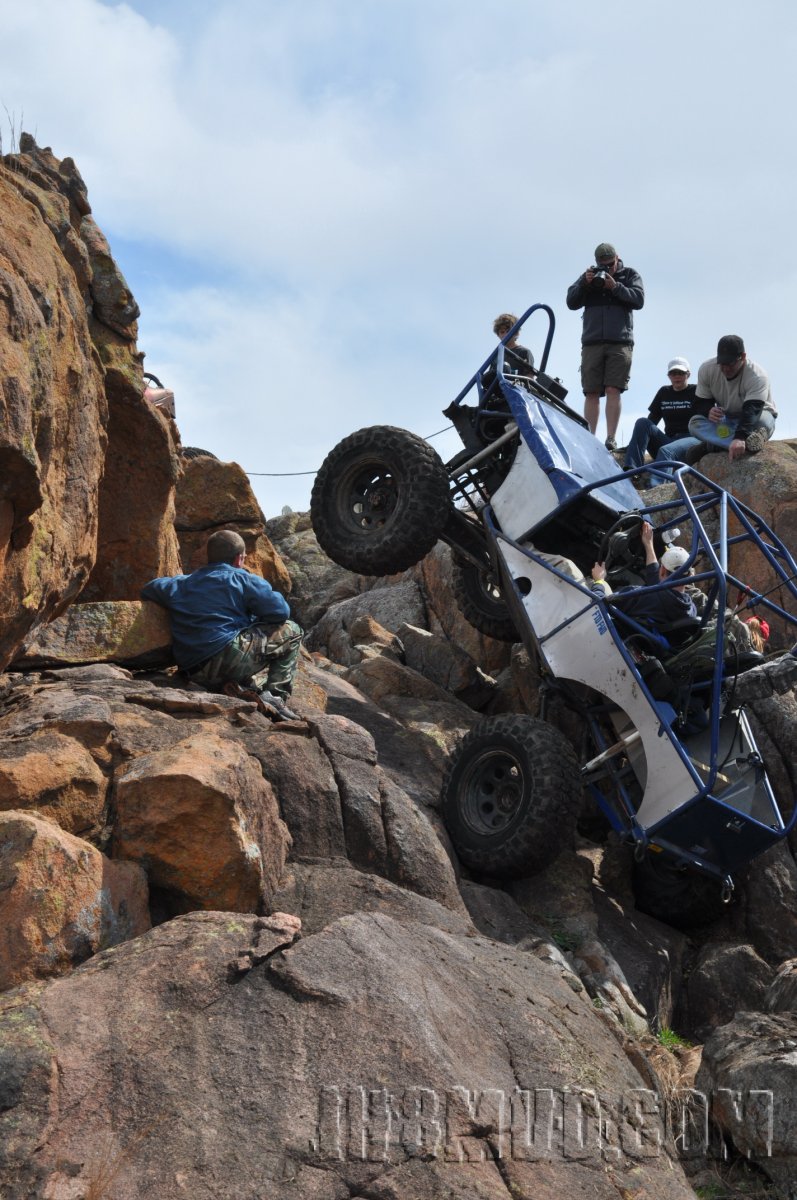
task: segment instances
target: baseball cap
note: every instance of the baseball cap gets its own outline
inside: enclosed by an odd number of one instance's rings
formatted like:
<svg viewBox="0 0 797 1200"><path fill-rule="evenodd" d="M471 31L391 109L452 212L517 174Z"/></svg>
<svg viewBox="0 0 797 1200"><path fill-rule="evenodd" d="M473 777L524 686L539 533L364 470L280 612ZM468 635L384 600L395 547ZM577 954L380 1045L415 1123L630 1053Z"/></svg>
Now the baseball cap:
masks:
<svg viewBox="0 0 797 1200"><path fill-rule="evenodd" d="M736 361L739 357L745 353L745 348L744 343L741 337L737 335L725 335L720 338L717 347L717 363L724 365L728 365Z"/></svg>
<svg viewBox="0 0 797 1200"><path fill-rule="evenodd" d="M606 243L600 243L595 250L595 256L596 262L600 262L603 260L611 260L617 257L617 253L613 245Z"/></svg>
<svg viewBox="0 0 797 1200"><path fill-rule="evenodd" d="M667 368L667 372L668 374L673 371L679 371L690 372L690 367L688 362L685 358L677 357L669 361Z"/></svg>
<svg viewBox="0 0 797 1200"><path fill-rule="evenodd" d="M680 546L674 545L670 545L663 554L660 561L667 571L673 572L683 567L689 559L689 551Z"/></svg>

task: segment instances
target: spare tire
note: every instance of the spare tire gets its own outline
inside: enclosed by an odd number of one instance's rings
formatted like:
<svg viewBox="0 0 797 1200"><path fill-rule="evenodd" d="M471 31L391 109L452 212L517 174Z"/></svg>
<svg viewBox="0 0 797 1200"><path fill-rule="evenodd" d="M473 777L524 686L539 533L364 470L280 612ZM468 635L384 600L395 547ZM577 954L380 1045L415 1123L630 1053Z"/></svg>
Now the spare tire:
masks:
<svg viewBox="0 0 797 1200"><path fill-rule="evenodd" d="M181 457L191 459L201 457L206 457L218 461L217 456L209 451L197 447L189 446L181 446L179 452Z"/></svg>
<svg viewBox="0 0 797 1200"><path fill-rule="evenodd" d="M457 605L465 619L479 632L500 641L514 643L520 640L520 636L503 598L500 587L490 566L479 567L469 560L454 555L452 566L452 588Z"/></svg>
<svg viewBox="0 0 797 1200"><path fill-rule="evenodd" d="M531 876L550 863L572 840L581 804L582 786L576 753L560 730L544 721L524 715L504 714L477 722L452 753L442 786L443 818L459 858L467 866L480 873L500 878Z"/></svg>
<svg viewBox="0 0 797 1200"><path fill-rule="evenodd" d="M401 571L415 564L432 549L446 522L450 506L448 474L438 455L423 439L407 431L392 427L379 426L362 429L343 440L328 454L317 475L311 497L311 518L318 544L333 561L350 570L366 575L383 575Z"/></svg>

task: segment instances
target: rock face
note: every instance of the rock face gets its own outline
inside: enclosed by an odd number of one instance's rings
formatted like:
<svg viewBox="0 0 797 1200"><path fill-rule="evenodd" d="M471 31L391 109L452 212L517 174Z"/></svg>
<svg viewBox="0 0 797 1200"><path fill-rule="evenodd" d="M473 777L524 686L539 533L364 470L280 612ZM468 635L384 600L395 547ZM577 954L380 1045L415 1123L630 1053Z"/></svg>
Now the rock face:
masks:
<svg viewBox="0 0 797 1200"><path fill-rule="evenodd" d="M171 662L171 628L167 610L150 602L136 600L74 604L56 620L38 630L32 639L24 643L14 661L14 666L19 669L34 668L46 665L64 666L97 662L108 662L138 667L165 665Z"/></svg>
<svg viewBox="0 0 797 1200"><path fill-rule="evenodd" d="M145 864L151 884L183 900L187 910L202 908L251 912L269 904L270 894L282 874L288 842L287 830L280 819L273 794L254 761L239 746L209 735L186 739L169 749L142 755L115 776L114 856Z"/></svg>
<svg viewBox="0 0 797 1200"><path fill-rule="evenodd" d="M146 578L179 569L171 507L177 464L168 423L141 398L143 384L136 335L137 307L90 212L85 186L71 158L60 161L23 133L18 154L6 155L0 163L0 195L4 234L0 251L0 361L5 419L0 441L0 545L2 549L2 588L0 592L0 668L9 662L25 636L59 613L84 590L90 599L133 598Z"/></svg>
<svg viewBox="0 0 797 1200"><path fill-rule="evenodd" d="M95 953L145 932L149 927L147 884L143 870L130 863L112 863L92 846L25 812L0 813L0 992L28 979L65 973Z"/></svg>
<svg viewBox="0 0 797 1200"><path fill-rule="evenodd" d="M219 529L232 528L243 537L247 548L247 568L264 578L285 595L291 590L291 578L285 565L266 534L265 520L245 473L237 463L224 463L210 456L183 459L183 474L177 489L175 523L184 570L189 572L206 561L205 546L209 535Z"/></svg>
<svg viewBox="0 0 797 1200"><path fill-rule="evenodd" d="M363 579L332 562L319 547L313 531L309 513L291 513L268 520L266 528L270 538L288 567L292 581L291 602L292 612L303 627L310 630L329 606L359 593L363 588Z"/></svg>
<svg viewBox="0 0 797 1200"><path fill-rule="evenodd" d="M745 455L741 460L731 463L726 454L709 454L699 461L698 470L731 492L737 499L757 512L794 553L797 546L797 454L788 442L770 441L759 455ZM752 592L769 593L774 579L759 554L753 553L749 545L742 543L732 547L730 565L735 574L747 583ZM783 620L769 613L765 613L771 627L771 647L775 649L792 647L796 639L793 630ZM770 596L791 612L793 607L785 595L780 595L778 590Z"/></svg>
<svg viewBox="0 0 797 1200"><path fill-rule="evenodd" d="M545 1200L580 1194L614 1200L621 1194L686 1200L693 1192L656 1138L663 1132L653 1113L640 1121L646 1094L642 1081L591 1004L571 991L556 968L480 937L448 933L422 922L362 912L339 918L302 940L259 927L256 918L207 913L179 918L39 991L29 988L0 1001L0 1039L5 1067L0 1084L0 1178L11 1183L8 1195L81 1196L114 1164L113 1194L121 1200L137 1197L234 1196L239 1200L328 1200L358 1195L379 1199L504 1200L507 1195ZM595 1094L605 1100L604 1140L589 1107ZM559 1105L564 1127L547 1142L548 1115L555 1121Z"/></svg>
<svg viewBox="0 0 797 1200"><path fill-rule="evenodd" d="M766 1096L793 1094L797 868L787 842L756 861L717 923L684 936L634 910L630 853L585 804L577 837L533 879L470 880L453 853L439 813L441 777L449 751L482 712L539 712L539 676L525 649L482 637L465 622L452 599L450 551L442 545L402 576L374 580L342 571L321 554L305 513L265 521L242 469L207 456L176 455L177 428L142 399L135 302L90 211L78 170L23 137L21 152L0 164L5 239L0 254L0 365L7 422L0 450L0 533L3 549L0 651L17 668L0 679L0 1193L11 1200L223 1196L241 1200L544 1200L566 1196L674 1200L691 1195L675 1147L696 1181L711 1146L687 1138L676 1091L693 1083L701 1048L672 1057L650 1035L671 1025L707 1040L699 1081L730 1152L749 1155L789 1195L795 1195L794 1105L774 1111ZM208 534L225 526L241 531L253 569L293 596L295 616L311 630L292 701L302 720L272 724L253 701L205 692L163 664L170 636L167 614L136 599L146 578L179 570L175 524L186 571L202 563ZM704 468L758 508L788 543L796 540L797 472L791 447L777 443L734 466L714 455ZM794 803L797 706L794 695L752 702L749 713L783 811ZM553 699L545 712L578 745L581 722ZM767 588L740 553L734 569L758 591Z"/></svg>
<svg viewBox="0 0 797 1200"><path fill-rule="evenodd" d="M797 1045L797 1020L793 1012L766 1015L746 1011L716 1031L706 1044L695 1087L712 1099L710 1117L724 1137L757 1165L759 1169L782 1189L779 1196L794 1197L797 1174L797 1113L795 1109L795 1049Z"/></svg>
<svg viewBox="0 0 797 1200"><path fill-rule="evenodd" d="M142 584L152 578L180 573L179 549L173 523L173 498L179 467L167 419L142 397L137 368L124 371L106 368L106 386L109 408L109 441L99 499L99 523L97 561L82 598L88 601L137 600ZM106 341L118 336L108 334Z"/></svg>
<svg viewBox="0 0 797 1200"><path fill-rule="evenodd" d="M27 736L5 739L2 743L2 759L0 763L0 810L15 809L35 810L36 815L52 821L66 831L83 836L97 832L101 823L107 790L107 780L87 748L76 738L44 728Z"/></svg>
<svg viewBox="0 0 797 1200"><path fill-rule="evenodd" d="M106 448L107 405L101 365L89 331L85 301L90 279L89 259L79 235L81 216L87 206L84 189L77 172L53 161L45 175L35 155L7 156L0 164L0 204L3 214L3 238L0 247L0 362L5 420L0 439L0 543L2 547L2 587L0 591L0 667L8 663L18 642L32 628L62 609L84 587L96 555L97 501Z"/></svg>

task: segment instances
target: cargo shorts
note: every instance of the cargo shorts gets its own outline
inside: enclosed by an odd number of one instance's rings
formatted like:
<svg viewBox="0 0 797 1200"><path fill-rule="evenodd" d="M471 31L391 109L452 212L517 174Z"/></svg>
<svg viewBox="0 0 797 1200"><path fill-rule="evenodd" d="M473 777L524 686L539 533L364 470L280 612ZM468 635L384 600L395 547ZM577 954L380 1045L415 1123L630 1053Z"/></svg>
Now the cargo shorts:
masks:
<svg viewBox="0 0 797 1200"><path fill-rule="evenodd" d="M630 377L633 347L626 343L608 343L582 345L581 377L582 387L584 394L595 393L603 395L607 386L623 391L627 390Z"/></svg>

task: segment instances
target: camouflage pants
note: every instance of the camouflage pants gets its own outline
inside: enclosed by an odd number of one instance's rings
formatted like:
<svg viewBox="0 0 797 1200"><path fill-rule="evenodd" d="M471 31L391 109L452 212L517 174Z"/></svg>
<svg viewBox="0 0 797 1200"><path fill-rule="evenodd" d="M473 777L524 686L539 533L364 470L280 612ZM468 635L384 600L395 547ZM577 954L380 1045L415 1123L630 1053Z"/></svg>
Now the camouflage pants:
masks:
<svg viewBox="0 0 797 1200"><path fill-rule="evenodd" d="M704 630L699 637L685 648L666 660L666 671L676 678L688 676L696 670L703 670L713 667L716 655L717 620L714 616L708 621ZM747 653L753 648L749 628L737 615L726 610L723 646L724 657L729 658L738 653Z"/></svg>
<svg viewBox="0 0 797 1200"><path fill-rule="evenodd" d="M259 690L266 688L285 699L291 694L303 633L302 629L291 619L281 624L255 625L241 632L218 653L201 665L191 676L192 681L210 686L217 686L229 681L251 683Z"/></svg>

